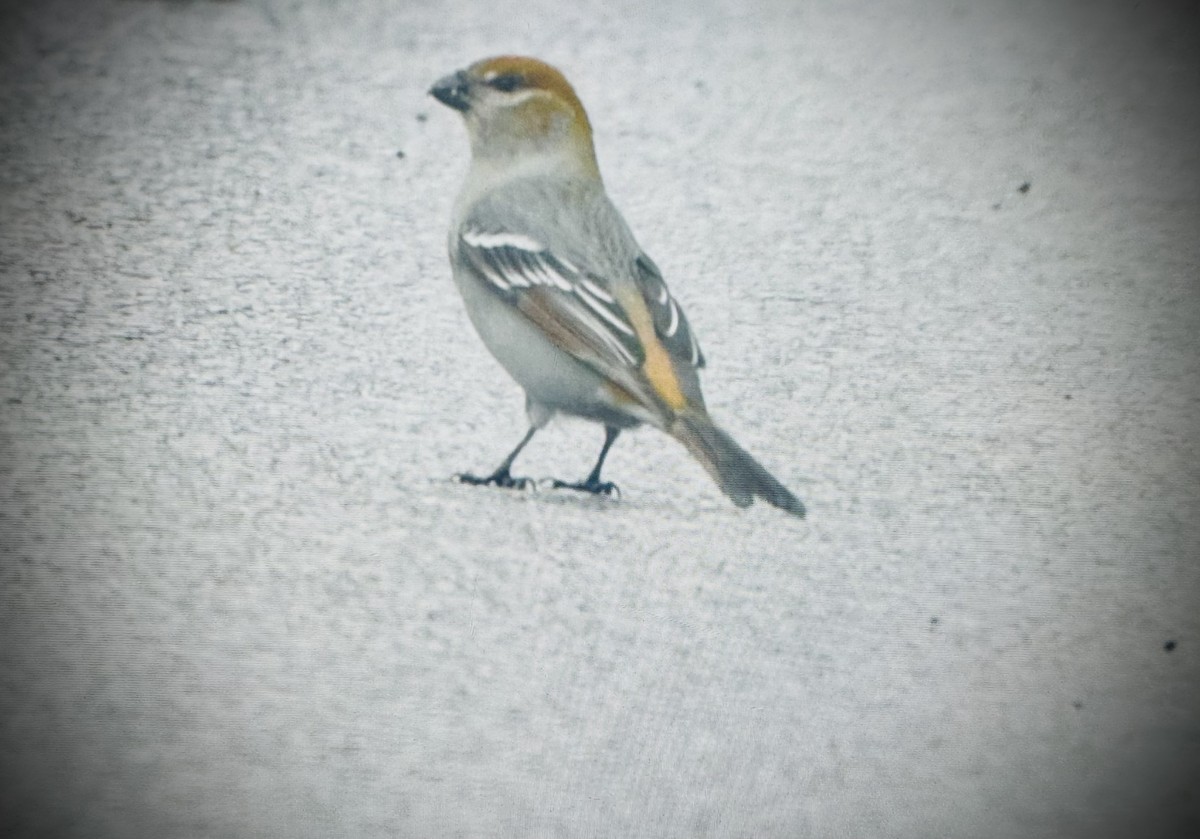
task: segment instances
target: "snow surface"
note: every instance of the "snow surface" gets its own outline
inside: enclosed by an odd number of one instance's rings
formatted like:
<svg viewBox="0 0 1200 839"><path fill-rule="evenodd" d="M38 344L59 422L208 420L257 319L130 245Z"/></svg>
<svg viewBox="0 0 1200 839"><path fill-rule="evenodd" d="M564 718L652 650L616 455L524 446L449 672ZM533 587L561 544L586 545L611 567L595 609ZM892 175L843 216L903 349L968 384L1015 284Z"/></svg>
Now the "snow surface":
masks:
<svg viewBox="0 0 1200 839"><path fill-rule="evenodd" d="M1200 100L1196 99L1198 18L1183 3L619 2L590 10L549 3L55 1L0 12L0 549L1 834L16 837L1071 837L1200 835L1200 451ZM683 449L652 430L622 436L608 463L620 500L463 487L452 473L492 468L525 431L521 396L472 333L450 280L443 236L468 153L459 120L424 94L437 77L491 53L532 53L563 67L589 107L608 188L685 307L710 362L703 382L714 414L809 505L809 520L729 505ZM603 438L595 426L563 421L538 436L517 465L523 475L583 478Z"/></svg>

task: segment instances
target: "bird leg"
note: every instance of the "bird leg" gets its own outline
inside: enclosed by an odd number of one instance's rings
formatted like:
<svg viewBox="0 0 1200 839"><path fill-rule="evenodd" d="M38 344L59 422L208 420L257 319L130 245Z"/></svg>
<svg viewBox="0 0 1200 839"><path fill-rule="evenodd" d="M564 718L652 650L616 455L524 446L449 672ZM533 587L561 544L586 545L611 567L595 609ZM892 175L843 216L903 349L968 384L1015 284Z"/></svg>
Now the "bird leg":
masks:
<svg viewBox="0 0 1200 839"><path fill-rule="evenodd" d="M454 476L459 482L475 486L492 485L503 488L523 489L534 483L531 479L523 477L513 477L510 472L510 468L518 455L529 442L537 430L536 426L531 426L523 438L515 448L492 474L484 477L477 476L469 473L459 473Z"/></svg>
<svg viewBox="0 0 1200 839"><path fill-rule="evenodd" d="M600 478L602 466L610 449L620 433L620 429L613 426L605 426L606 437L598 459L592 471L584 481L576 483L571 483L558 480L553 480L550 485L554 488L566 488L598 495L611 495L615 493L620 494L619 488L613 482L602 482Z"/></svg>

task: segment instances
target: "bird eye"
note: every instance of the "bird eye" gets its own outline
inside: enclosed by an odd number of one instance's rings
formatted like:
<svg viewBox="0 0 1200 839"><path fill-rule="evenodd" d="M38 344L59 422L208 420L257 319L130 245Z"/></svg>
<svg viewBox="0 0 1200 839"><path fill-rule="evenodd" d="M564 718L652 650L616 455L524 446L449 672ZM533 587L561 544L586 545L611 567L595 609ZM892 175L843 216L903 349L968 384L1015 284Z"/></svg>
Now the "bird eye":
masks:
<svg viewBox="0 0 1200 839"><path fill-rule="evenodd" d="M488 84L495 89L504 92L511 92L522 86L524 82L521 76L514 74L502 74L488 81Z"/></svg>

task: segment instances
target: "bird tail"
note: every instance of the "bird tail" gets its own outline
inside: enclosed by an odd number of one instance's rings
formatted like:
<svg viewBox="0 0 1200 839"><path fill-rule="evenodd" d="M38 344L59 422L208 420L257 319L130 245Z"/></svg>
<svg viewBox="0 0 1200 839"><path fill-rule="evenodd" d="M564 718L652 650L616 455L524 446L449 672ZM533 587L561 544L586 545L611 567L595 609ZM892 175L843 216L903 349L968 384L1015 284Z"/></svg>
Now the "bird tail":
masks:
<svg viewBox="0 0 1200 839"><path fill-rule="evenodd" d="M805 508L802 502L727 434L715 425L705 413L693 410L687 410L677 415L669 429L670 434L681 442L698 462L708 471L723 492L739 507L749 506L756 496L770 504L800 517L805 517Z"/></svg>

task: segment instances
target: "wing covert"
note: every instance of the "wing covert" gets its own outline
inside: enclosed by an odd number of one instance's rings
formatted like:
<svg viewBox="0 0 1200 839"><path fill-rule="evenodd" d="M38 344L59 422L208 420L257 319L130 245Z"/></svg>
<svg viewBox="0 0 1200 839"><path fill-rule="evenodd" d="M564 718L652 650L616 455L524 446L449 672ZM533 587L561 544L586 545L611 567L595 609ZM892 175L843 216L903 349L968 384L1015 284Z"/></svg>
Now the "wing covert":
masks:
<svg viewBox="0 0 1200 839"><path fill-rule="evenodd" d="M593 353L600 353L602 361L636 369L644 359L635 331L621 307L607 290L602 279L590 275L567 259L557 255L531 236L517 233L488 231L468 226L457 239L458 256L489 284L492 291L513 305L526 310L535 308L543 318L552 316L562 321L562 327L583 340Z"/></svg>

